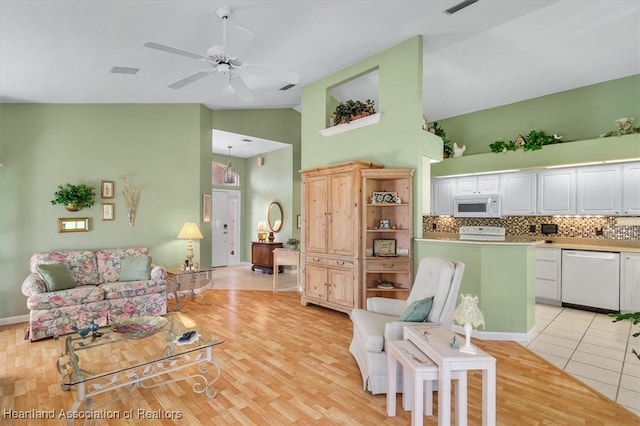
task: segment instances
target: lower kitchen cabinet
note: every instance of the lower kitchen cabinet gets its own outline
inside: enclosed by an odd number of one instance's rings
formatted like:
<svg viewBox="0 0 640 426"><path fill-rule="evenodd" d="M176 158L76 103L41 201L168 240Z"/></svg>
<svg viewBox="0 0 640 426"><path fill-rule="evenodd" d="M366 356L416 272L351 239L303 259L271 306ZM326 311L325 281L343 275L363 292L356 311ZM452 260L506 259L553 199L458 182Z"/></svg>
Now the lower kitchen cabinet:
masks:
<svg viewBox="0 0 640 426"><path fill-rule="evenodd" d="M621 252L620 257L620 312L640 312L640 253Z"/></svg>
<svg viewBox="0 0 640 426"><path fill-rule="evenodd" d="M536 302L561 306L561 249L557 248L536 248L535 287Z"/></svg>

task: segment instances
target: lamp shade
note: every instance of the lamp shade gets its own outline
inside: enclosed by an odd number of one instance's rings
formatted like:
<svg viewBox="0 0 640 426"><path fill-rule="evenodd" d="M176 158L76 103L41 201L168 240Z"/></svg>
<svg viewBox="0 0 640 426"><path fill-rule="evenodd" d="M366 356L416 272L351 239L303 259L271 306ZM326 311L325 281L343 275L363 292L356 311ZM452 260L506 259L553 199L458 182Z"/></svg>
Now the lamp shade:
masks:
<svg viewBox="0 0 640 426"><path fill-rule="evenodd" d="M186 222L181 229L177 236L177 239L202 239L203 237L196 223L190 222Z"/></svg>
<svg viewBox="0 0 640 426"><path fill-rule="evenodd" d="M478 297L470 294L462 294L460 297L460 302L454 312L453 317L455 322L461 325L470 324L475 328L481 325L484 325L484 317L478 306L479 301Z"/></svg>
<svg viewBox="0 0 640 426"><path fill-rule="evenodd" d="M266 232L268 231L268 227L266 221L262 220L257 223L257 227L256 230L260 232Z"/></svg>

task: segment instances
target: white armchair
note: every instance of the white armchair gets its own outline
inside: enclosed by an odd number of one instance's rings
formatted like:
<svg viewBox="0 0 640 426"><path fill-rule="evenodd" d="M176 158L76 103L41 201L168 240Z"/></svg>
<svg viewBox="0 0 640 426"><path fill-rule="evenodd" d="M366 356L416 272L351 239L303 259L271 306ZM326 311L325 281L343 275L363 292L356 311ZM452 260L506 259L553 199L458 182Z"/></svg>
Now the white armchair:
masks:
<svg viewBox="0 0 640 426"><path fill-rule="evenodd" d="M391 340L403 340L403 326L417 323L399 321L399 317L412 302L433 297L432 307L425 322L435 323L450 327L465 267L463 263L436 257L426 257L420 261L411 292L406 300L373 297L366 300L367 310L354 309L351 314L353 325L353 338L349 348L359 367L363 378L363 388L375 394L386 393L387 387L386 360L386 341ZM402 389L402 376L400 373L397 377L397 389Z"/></svg>

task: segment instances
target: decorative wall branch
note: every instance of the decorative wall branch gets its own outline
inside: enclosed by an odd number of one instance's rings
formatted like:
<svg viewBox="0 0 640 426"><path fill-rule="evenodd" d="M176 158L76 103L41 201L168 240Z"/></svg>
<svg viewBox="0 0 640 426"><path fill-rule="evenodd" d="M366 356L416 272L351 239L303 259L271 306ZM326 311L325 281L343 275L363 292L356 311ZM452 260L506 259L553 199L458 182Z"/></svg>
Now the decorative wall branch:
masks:
<svg viewBox="0 0 640 426"><path fill-rule="evenodd" d="M136 213L138 205L140 194L140 186L131 184L130 179L126 176L122 177L124 184L124 188L122 192L124 196L128 211L129 223L131 227L134 226Z"/></svg>

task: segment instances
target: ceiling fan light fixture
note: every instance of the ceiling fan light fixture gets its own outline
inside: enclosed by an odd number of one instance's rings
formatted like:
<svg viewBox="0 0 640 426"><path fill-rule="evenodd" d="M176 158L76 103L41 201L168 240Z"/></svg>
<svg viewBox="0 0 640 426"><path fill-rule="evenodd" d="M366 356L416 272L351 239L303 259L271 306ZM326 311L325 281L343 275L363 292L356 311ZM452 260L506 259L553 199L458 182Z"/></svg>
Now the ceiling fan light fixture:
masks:
<svg viewBox="0 0 640 426"><path fill-rule="evenodd" d="M232 185L230 184L235 184L235 171L232 169L231 164L231 158L230 154L232 146L228 145L230 146L227 146L229 151L228 156L228 160L227 165L224 171L223 180L224 183L227 184Z"/></svg>

